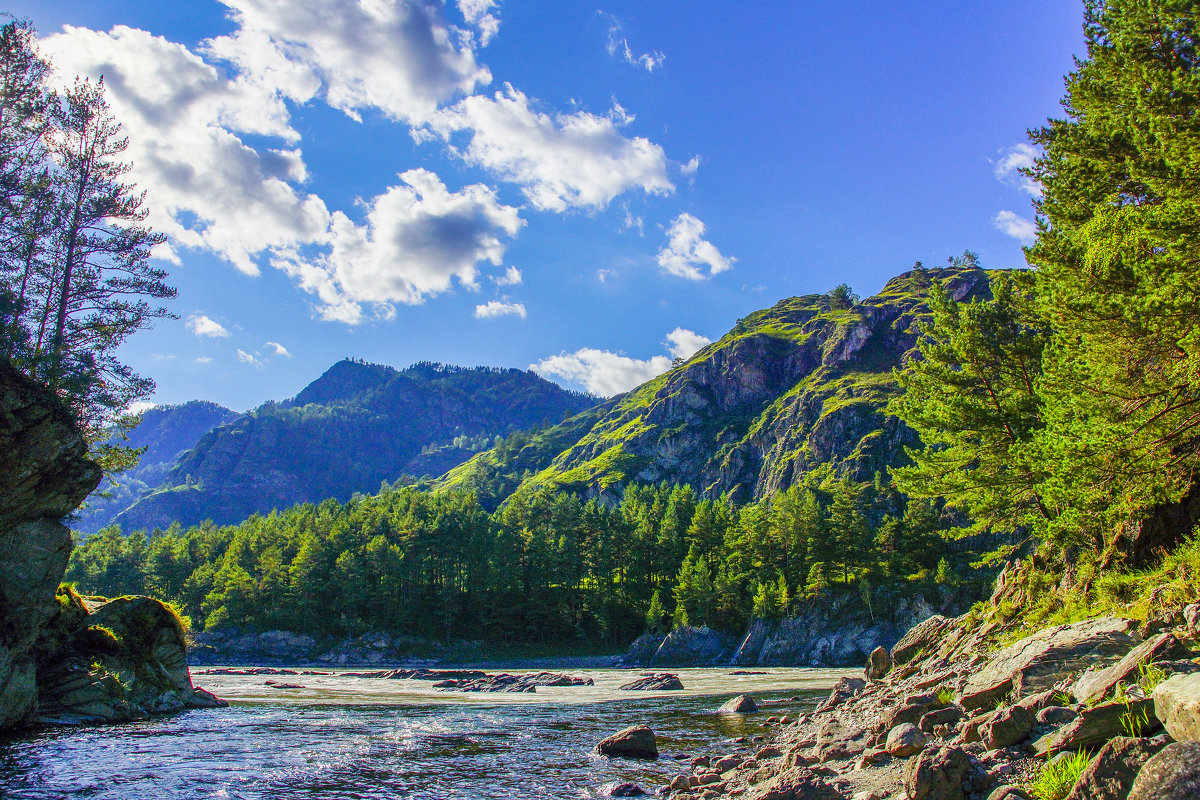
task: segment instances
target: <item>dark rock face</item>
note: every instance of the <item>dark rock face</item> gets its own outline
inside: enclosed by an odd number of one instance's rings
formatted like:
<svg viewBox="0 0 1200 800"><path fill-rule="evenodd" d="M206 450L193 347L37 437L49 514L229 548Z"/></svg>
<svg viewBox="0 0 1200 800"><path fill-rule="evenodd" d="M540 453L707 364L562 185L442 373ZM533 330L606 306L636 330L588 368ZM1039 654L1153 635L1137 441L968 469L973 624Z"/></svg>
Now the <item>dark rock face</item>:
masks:
<svg viewBox="0 0 1200 800"><path fill-rule="evenodd" d="M1128 796L1128 800L1192 800L1200 796L1200 742L1189 741L1168 745L1146 762L1139 773Z"/></svg>
<svg viewBox="0 0 1200 800"><path fill-rule="evenodd" d="M606 756L652 760L658 758L658 751L654 732L646 726L632 726L604 739L596 745L595 752L600 755Z"/></svg>
<svg viewBox="0 0 1200 800"><path fill-rule="evenodd" d="M1169 738L1165 735L1152 738L1116 737L1103 747L1080 776L1065 800L1126 800L1135 780L1146 761L1168 744Z"/></svg>
<svg viewBox="0 0 1200 800"><path fill-rule="evenodd" d="M686 626L674 630L664 638L651 660L650 665L657 667L681 667L711 664L717 662L726 651L720 636L707 626L697 627Z"/></svg>
<svg viewBox="0 0 1200 800"><path fill-rule="evenodd" d="M66 567L72 543L70 532L59 520L73 511L100 481L100 469L86 458L86 446L70 415L52 394L5 363L0 363L0 730L28 720L37 702L37 676L32 649L57 608L55 592Z"/></svg>

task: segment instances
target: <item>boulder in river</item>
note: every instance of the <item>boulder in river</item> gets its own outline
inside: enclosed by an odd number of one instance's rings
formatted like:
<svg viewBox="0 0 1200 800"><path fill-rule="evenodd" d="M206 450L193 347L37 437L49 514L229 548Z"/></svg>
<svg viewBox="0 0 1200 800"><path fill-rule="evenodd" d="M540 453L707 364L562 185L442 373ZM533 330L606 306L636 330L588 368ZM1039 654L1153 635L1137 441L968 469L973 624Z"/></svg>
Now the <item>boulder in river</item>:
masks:
<svg viewBox="0 0 1200 800"><path fill-rule="evenodd" d="M684 686L677 675L670 673L649 673L619 687L620 690L633 691L668 691L683 690Z"/></svg>
<svg viewBox="0 0 1200 800"><path fill-rule="evenodd" d="M718 709L719 713L752 713L758 711L759 707L751 695L742 694L730 699L721 705Z"/></svg>
<svg viewBox="0 0 1200 800"><path fill-rule="evenodd" d="M596 753L604 756L653 760L659 756L654 732L648 726L640 725L627 728L600 741L595 748Z"/></svg>

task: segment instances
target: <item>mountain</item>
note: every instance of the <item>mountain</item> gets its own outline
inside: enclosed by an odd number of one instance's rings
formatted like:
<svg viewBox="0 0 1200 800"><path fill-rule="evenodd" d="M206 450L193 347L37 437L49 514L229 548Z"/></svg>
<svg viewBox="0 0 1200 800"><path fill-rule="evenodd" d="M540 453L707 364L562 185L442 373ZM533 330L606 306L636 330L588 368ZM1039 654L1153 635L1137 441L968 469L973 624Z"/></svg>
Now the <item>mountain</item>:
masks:
<svg viewBox="0 0 1200 800"><path fill-rule="evenodd" d="M891 279L880 293L863 301L820 294L790 298L739 320L732 331L661 376L553 428L505 442L450 471L435 484L440 488L471 487L492 506L520 487L558 487L591 496L614 497L625 483L686 483L708 498L727 492L744 501L785 489L824 465L863 481L904 459L903 446L915 444L915 436L898 420L883 413L887 400L900 390L891 372L913 353L919 333L918 322L929 314L925 298L934 280L942 281L956 300L987 294L988 274L976 266L913 270Z"/></svg>
<svg viewBox="0 0 1200 800"><path fill-rule="evenodd" d="M238 413L212 402L196 400L182 404L157 406L142 413L141 421L122 444L134 448L145 448L136 467L104 481L87 500L71 527L85 533L93 533L112 522L116 515L145 493L161 484L184 451L189 450L209 431L238 417Z"/></svg>
<svg viewBox="0 0 1200 800"><path fill-rule="evenodd" d="M204 434L193 448L181 455L157 490L145 495L115 518L123 529L165 527L175 521L188 526L210 518L220 524L237 522L252 514L330 498L345 501L357 492L377 492L382 482L443 473L512 432L557 423L596 403L595 398L566 390L528 371L492 368L463 368L425 362L403 369L343 359L289 401L266 404Z"/></svg>

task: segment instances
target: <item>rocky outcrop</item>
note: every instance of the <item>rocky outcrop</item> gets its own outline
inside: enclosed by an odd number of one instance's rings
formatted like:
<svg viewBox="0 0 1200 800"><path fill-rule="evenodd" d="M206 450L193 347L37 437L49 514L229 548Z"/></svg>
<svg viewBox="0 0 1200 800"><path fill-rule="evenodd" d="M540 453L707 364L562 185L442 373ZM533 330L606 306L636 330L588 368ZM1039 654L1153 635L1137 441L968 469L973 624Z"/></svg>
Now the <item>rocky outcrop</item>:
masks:
<svg viewBox="0 0 1200 800"><path fill-rule="evenodd" d="M649 662L649 666L662 667L683 667L707 665L724 661L728 648L719 634L706 626L697 627L685 626L671 631L662 641Z"/></svg>
<svg viewBox="0 0 1200 800"><path fill-rule="evenodd" d="M223 702L191 684L186 658L186 645L178 617L160 602L146 598L120 598L89 609L75 592L60 586L72 544L70 531L60 522L99 484L100 469L86 458L87 447L71 416L54 395L4 363L0 363L0 730L37 721L46 724L125 721L186 708L211 706Z"/></svg>
<svg viewBox="0 0 1200 800"><path fill-rule="evenodd" d="M1108 695L1121 682L1137 682L1138 673L1147 663L1152 662L1188 658L1192 653L1171 633L1161 633L1140 644L1115 663L1106 668L1093 668L1084 673L1072 687L1072 694L1081 702L1086 704L1094 702Z"/></svg>
<svg viewBox="0 0 1200 800"><path fill-rule="evenodd" d="M1077 780L1075 785L1064 800L1126 800L1136 778L1146 761L1169 743L1169 738L1164 735L1151 738L1116 737L1103 746Z"/></svg>
<svg viewBox="0 0 1200 800"><path fill-rule="evenodd" d="M99 468L86 458L87 448L70 415L53 394L0 361L0 730L28 721L36 709L38 679L33 649L59 608L55 593L66 567L72 545L70 531L61 523L97 485L101 476Z"/></svg>

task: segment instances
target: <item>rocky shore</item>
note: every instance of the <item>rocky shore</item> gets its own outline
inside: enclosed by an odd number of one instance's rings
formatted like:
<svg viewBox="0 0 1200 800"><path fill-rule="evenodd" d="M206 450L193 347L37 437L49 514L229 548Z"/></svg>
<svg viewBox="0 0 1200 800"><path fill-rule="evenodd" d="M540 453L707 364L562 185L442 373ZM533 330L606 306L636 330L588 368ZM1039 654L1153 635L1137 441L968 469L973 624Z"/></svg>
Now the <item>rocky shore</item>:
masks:
<svg viewBox="0 0 1200 800"><path fill-rule="evenodd" d="M1179 800L1200 798L1200 604L1161 613L1148 624L1117 617L1100 617L1052 627L1018 639L999 622L980 622L973 614L953 619L934 616L915 626L889 650L873 651L863 678L844 678L816 708L795 718L768 718L763 726L774 733L773 742L735 741L729 752L697 758L658 793L682 800L736 797L746 800L1016 800L1047 797L1045 786L1056 780L1066 800ZM1003 574L993 604L1004 599Z"/></svg>

